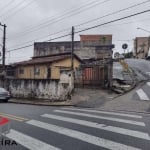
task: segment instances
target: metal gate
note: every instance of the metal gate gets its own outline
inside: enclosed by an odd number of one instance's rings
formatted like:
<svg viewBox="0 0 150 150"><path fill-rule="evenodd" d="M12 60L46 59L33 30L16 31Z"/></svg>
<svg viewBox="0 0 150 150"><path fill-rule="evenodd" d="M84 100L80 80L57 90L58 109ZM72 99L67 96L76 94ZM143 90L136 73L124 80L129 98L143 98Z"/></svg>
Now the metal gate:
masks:
<svg viewBox="0 0 150 150"><path fill-rule="evenodd" d="M75 75L75 87L104 87L108 81L108 67L103 65L83 65L78 69L76 70Z"/></svg>

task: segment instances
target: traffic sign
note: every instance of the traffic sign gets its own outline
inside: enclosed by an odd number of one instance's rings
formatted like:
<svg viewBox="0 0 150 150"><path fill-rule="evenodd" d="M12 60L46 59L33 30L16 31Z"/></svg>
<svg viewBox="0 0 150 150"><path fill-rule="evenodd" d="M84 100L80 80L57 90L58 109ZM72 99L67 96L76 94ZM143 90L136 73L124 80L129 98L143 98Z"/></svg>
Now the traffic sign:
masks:
<svg viewBox="0 0 150 150"><path fill-rule="evenodd" d="M123 49L127 49L128 47L128 45L127 44L123 44L122 47Z"/></svg>

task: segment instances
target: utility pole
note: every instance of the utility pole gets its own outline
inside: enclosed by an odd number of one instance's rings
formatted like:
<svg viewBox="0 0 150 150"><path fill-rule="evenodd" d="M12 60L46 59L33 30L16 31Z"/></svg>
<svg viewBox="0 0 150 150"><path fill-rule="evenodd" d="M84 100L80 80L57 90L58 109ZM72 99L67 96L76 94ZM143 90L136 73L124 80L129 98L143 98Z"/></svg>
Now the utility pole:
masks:
<svg viewBox="0 0 150 150"><path fill-rule="evenodd" d="M73 72L74 68L74 27L72 25L72 32L71 36L72 36L71 49L71 69Z"/></svg>
<svg viewBox="0 0 150 150"><path fill-rule="evenodd" d="M3 28L4 26L3 37L3 47L2 58L2 62L4 74L5 74L5 70L6 72L5 67L5 54L6 50L5 46L6 40L6 25L4 23Z"/></svg>
<svg viewBox="0 0 150 150"><path fill-rule="evenodd" d="M6 26L7 28L6 24L1 24L0 22L0 26L3 26L3 42L2 55L2 64L3 72L2 70L3 74L3 87L5 87L5 80L4 82L5 78L6 71L5 64L5 55L6 49L5 45L6 41Z"/></svg>

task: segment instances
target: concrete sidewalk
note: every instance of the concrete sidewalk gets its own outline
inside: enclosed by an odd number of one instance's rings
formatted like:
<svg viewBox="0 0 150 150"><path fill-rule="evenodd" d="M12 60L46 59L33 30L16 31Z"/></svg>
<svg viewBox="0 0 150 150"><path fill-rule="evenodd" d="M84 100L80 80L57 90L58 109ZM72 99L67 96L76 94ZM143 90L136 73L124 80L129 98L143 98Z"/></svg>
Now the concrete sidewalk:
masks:
<svg viewBox="0 0 150 150"><path fill-rule="evenodd" d="M116 97L118 96L118 94L112 93L111 94L108 90L98 89L84 89L76 88L73 94L71 99L69 101L69 99L65 101L56 101L58 102L48 100L30 99L28 99L12 98L8 101L11 103L26 104L34 105L49 106L69 106L86 107L98 107L103 104L107 101L111 100Z"/></svg>

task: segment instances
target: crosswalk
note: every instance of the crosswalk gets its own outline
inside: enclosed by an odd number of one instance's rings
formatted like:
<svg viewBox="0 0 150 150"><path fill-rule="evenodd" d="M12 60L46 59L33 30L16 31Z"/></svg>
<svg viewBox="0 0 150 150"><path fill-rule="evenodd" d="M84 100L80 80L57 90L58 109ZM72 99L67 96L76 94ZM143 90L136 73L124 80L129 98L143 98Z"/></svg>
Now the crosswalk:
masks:
<svg viewBox="0 0 150 150"><path fill-rule="evenodd" d="M139 100L146 101L150 101L150 95L149 97L150 89L150 82L147 82L145 86L144 87L137 90L136 89L136 93L138 96Z"/></svg>
<svg viewBox="0 0 150 150"><path fill-rule="evenodd" d="M99 150L103 149L116 150L139 150L144 149L148 150L148 147L150 147L150 137L146 130L146 124L142 121L144 116L117 112L110 112L91 109L82 109L70 107L65 108L59 108L52 111L54 112L41 114L38 119L32 119L25 122L25 124L29 130L33 129L36 131L37 135L30 135L29 132L17 130L16 128L11 129L10 132L5 135L7 138L15 140L18 143L25 149L34 150L68 150L70 149L68 145L65 145L60 142L54 142L53 138L55 135L55 139L59 141L66 142L67 140L71 141L70 145L77 145L70 148L73 150L83 150L82 142L84 145L84 149L95 149ZM38 135L38 131L43 134L45 133L45 138L40 138ZM144 147L139 143L145 143ZM135 140L139 141L134 143ZM85 147L85 142L86 144L87 147Z"/></svg>

